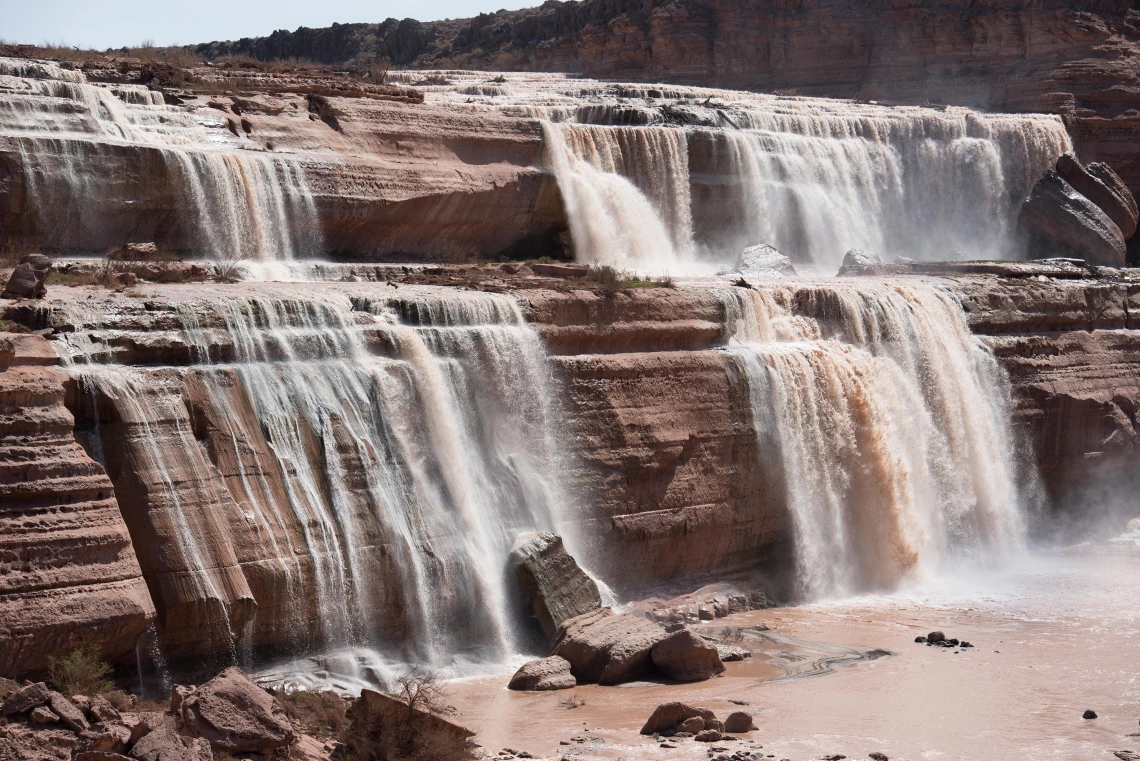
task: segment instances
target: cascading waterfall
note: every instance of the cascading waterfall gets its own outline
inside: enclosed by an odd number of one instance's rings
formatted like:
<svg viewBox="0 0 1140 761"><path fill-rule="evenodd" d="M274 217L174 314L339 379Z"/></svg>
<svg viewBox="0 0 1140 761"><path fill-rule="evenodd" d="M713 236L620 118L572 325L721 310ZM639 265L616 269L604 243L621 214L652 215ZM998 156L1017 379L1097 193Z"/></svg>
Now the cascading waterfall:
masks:
<svg viewBox="0 0 1140 761"><path fill-rule="evenodd" d="M290 638L301 652L377 647L395 661L404 657L445 667L456 654L497 664L519 649L510 616L505 562L515 537L523 531L556 530L561 497L553 437L558 428L551 404L550 370L537 335L525 325L515 302L503 296L465 294L398 301L342 298L239 298L180 305L181 336L197 358L172 396L138 393L139 386L156 383L150 370L93 364L99 357L73 346L71 372L106 398L122 418L152 438L156 496L177 523L170 552L180 554L194 584L189 593L225 610L237 638L258 638L262 628L293 626ZM178 500L187 483L207 483L222 493L211 502L232 528L210 532ZM229 608L243 592L220 588L215 578L244 574L258 609L247 622ZM243 566L242 551L255 543L274 568ZM185 422L172 437L158 432L178 416ZM251 536L224 548L237 525ZM195 418L212 420L216 430L203 435ZM154 400L187 407L177 416ZM271 575L273 591L257 574ZM241 570L216 572L230 563Z"/></svg>
<svg viewBox="0 0 1140 761"><path fill-rule="evenodd" d="M1033 184L1072 144L1059 117L1040 115L988 115L961 108L886 107L820 99L784 99L718 91L693 90L693 97L710 96L700 104L658 106L645 92L622 92L617 101L569 110L553 106L533 108L533 115L563 122L543 125L549 164L562 189L578 259L643 269L705 271L732 261L743 247L760 243L772 244L798 262L832 272L852 247L918 259L1015 258L1020 254L1014 235L1017 212Z"/></svg>
<svg viewBox="0 0 1140 761"><path fill-rule="evenodd" d="M1032 494L1022 490L1007 387L994 357L970 334L959 305L929 284L837 286L824 285L760 291L738 288L724 294L734 341L728 349L748 380L755 429L761 452L776 452L794 537L797 594L811 598L890 588L943 570L954 557L1004 555L1022 548L1025 530L1023 511Z"/></svg>
<svg viewBox="0 0 1140 761"><path fill-rule="evenodd" d="M225 126L224 117L189 114L165 104L162 94L138 85L100 85L88 83L83 73L48 64L0 58L0 92L11 97L0 98L0 130L22 161L26 191L44 243L57 249L99 250L122 243L126 232L107 196L116 192L108 184L108 168L122 161L123 146L142 146L153 153L154 164L147 163L141 170L170 185L171 208L194 251L213 258L274 260L316 255L323 250L316 208L301 165L295 158L257 150L225 150L206 130ZM129 206L134 195L128 183L141 181L129 174L115 180L128 185L121 203Z"/></svg>
<svg viewBox="0 0 1140 761"><path fill-rule="evenodd" d="M606 263L642 269L669 269L687 255L692 245L687 150L683 132L668 128L627 129L591 126L561 125L542 121L551 167L560 184L578 260L593 263Z"/></svg>

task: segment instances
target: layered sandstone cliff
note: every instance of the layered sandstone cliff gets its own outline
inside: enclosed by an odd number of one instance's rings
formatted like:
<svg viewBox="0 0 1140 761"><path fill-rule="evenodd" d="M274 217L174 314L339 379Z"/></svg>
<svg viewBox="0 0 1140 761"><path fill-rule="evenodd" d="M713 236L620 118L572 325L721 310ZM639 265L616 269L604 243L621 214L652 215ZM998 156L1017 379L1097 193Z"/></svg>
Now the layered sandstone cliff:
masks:
<svg viewBox="0 0 1140 761"><path fill-rule="evenodd" d="M132 651L138 638L154 618L154 605L139 568L132 539L120 516L114 489L100 465L93 461L75 439L73 414L63 405L66 376L48 342L38 335L0 333L0 598L0 673L12 674L46 667L47 658L93 642L110 658Z"/></svg>

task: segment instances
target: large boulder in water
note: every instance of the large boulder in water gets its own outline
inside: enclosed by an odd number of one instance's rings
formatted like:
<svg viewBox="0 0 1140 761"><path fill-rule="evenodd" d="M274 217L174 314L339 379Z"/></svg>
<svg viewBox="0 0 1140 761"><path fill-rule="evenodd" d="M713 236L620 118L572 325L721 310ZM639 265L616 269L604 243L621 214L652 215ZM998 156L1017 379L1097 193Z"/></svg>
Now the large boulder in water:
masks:
<svg viewBox="0 0 1140 761"><path fill-rule="evenodd" d="M540 532L521 535L515 542L508 561L515 569L524 596L548 637L555 637L562 622L601 607L601 597L596 584L578 565L574 559L565 549L562 538L552 533Z"/></svg>
<svg viewBox="0 0 1140 761"><path fill-rule="evenodd" d="M1083 167L1071 153L1066 153L1059 158L1056 166L1058 174L1078 192L1099 207L1119 227L1124 238L1128 239L1135 233L1140 213L1132 193L1118 175L1104 163L1094 162Z"/></svg>
<svg viewBox="0 0 1140 761"><path fill-rule="evenodd" d="M670 702L658 706L639 732L644 735L651 735L678 727L682 723L687 720L696 717L701 719L705 722L712 722L716 720L714 713L710 710L691 706L680 702Z"/></svg>
<svg viewBox="0 0 1140 761"><path fill-rule="evenodd" d="M39 254L31 254L23 257L12 273L2 295L3 298L42 298L46 292L44 281L52 267L52 261L49 257Z"/></svg>
<svg viewBox="0 0 1140 761"><path fill-rule="evenodd" d="M726 669L720 658L716 645L705 640L689 629L682 629L673 633L653 646L651 653L651 661L665 676L678 681L704 681L722 672Z"/></svg>
<svg viewBox="0 0 1140 761"><path fill-rule="evenodd" d="M785 255L777 249L767 244L762 244L748 247L742 250L738 256L735 267L730 270L723 271L717 274L733 274L764 277L796 276L797 273L790 258Z"/></svg>
<svg viewBox="0 0 1140 761"><path fill-rule="evenodd" d="M181 700L180 711L187 731L194 736L205 738L215 750L236 753L250 752L265 753L289 745L294 739L294 733L288 718L277 701L254 683L238 668L231 666Z"/></svg>
<svg viewBox="0 0 1140 761"><path fill-rule="evenodd" d="M574 688L577 683L571 672L570 663L565 659L559 656L551 656L546 658L530 661L518 669L508 684L508 689L527 691L541 691Z"/></svg>
<svg viewBox="0 0 1140 761"><path fill-rule="evenodd" d="M1120 267L1124 265L1126 249L1122 231L1101 208L1078 192L1056 172L1050 171L1036 183L1030 196L1023 205L1018 224L1028 237L1030 258L1075 257L1094 265Z"/></svg>
<svg viewBox="0 0 1140 761"><path fill-rule="evenodd" d="M881 258L878 253L859 248L852 248L846 252L837 275L842 276L848 274L859 274L870 268L883 264Z"/></svg>
<svg viewBox="0 0 1140 761"><path fill-rule="evenodd" d="M645 619L625 614L616 614L607 606L573 618L564 623L554 641L550 654L561 656L570 662L572 673L580 683L615 684L631 680L641 675L650 664L652 647L668 636L662 627Z"/></svg>

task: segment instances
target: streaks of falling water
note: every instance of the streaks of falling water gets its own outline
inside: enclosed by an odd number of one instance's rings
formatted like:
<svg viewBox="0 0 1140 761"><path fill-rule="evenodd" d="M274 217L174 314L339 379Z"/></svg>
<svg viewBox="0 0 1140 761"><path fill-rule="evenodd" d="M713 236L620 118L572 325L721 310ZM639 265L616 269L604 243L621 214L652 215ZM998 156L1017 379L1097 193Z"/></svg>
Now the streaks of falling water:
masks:
<svg viewBox="0 0 1140 761"><path fill-rule="evenodd" d="M321 254L323 247L316 207L301 164L295 158L252 150L226 150L216 147L197 117L165 105L162 94L141 86L123 85L105 86L88 83L82 72L65 70L55 65L0 59L0 110L0 128L21 160L28 205L45 244L61 250L101 250L124 243L124 229L107 180L112 167L122 164L123 146L142 147L140 173L152 172L151 182L170 182L174 215L184 228L183 241L195 251L224 259L274 260ZM117 203L128 206L132 202L131 173L112 174L125 196Z"/></svg>
<svg viewBox="0 0 1140 761"><path fill-rule="evenodd" d="M702 262L731 262L743 247L764 241L799 260L830 269L838 266L845 251L853 247L923 259L1014 258L1019 254L1013 232L1021 202L1033 184L1072 144L1060 119L1042 115L984 115L964 109L894 109L820 100L808 102L740 101L722 112L721 127L606 126L543 122L548 161L564 197L578 259L658 270L700 270ZM572 115L556 108L534 109L535 115L616 123L632 107L624 103L581 108Z"/></svg>
<svg viewBox="0 0 1140 761"><path fill-rule="evenodd" d="M577 259L589 263L606 263L635 269L667 271L675 267L692 246L687 151L683 132L674 129L649 127L636 129L589 126L559 125L544 121L543 125L548 161L560 185Z"/></svg>
<svg viewBox="0 0 1140 761"><path fill-rule="evenodd" d="M993 356L969 332L959 305L932 286L907 283L869 287L812 286L760 292L738 289L723 294L734 342L727 350L738 361L748 381L757 439L764 455L778 457L794 537L797 592L807 598L893 588L902 582L942 571L952 559L1001 557L1021 549L1025 532L1023 513L1034 494L1022 486L1016 441L1010 426L1008 389Z"/></svg>
<svg viewBox="0 0 1140 761"><path fill-rule="evenodd" d="M365 299L272 297L183 304L179 311L183 335L201 363L188 370L203 391L222 440L236 451L242 443L265 440L267 453L259 463L254 455L234 457L223 486L238 509L228 518L264 537L264 552L277 559L297 611L259 610L251 628L273 627L273 615L299 620L303 650L379 647L394 655L445 666L456 653L496 663L516 652L516 634L508 614L506 560L513 539L522 531L555 529L560 496L553 441L557 428L548 387L550 370L537 335L524 322L515 302L502 296L466 295L394 301ZM94 378L117 409L142 424L164 412L149 409L119 368L75 365L73 371ZM164 457L190 459L203 445L167 438ZM202 536L175 534L182 553L194 553ZM371 353L365 333L382 337L390 358ZM405 612L407 622L397 637L381 622ZM204 587L197 592L205 598L224 598L220 591ZM160 482L174 499L180 484ZM218 362L218 347L227 347L227 362Z"/></svg>

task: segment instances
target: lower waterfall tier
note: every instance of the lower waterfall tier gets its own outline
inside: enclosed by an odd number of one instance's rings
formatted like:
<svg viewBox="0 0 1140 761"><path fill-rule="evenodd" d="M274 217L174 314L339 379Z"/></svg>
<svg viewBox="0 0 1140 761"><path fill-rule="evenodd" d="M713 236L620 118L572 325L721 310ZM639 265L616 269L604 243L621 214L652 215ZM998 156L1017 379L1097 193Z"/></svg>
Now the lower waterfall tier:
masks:
<svg viewBox="0 0 1140 761"><path fill-rule="evenodd" d="M398 659L443 663L458 652L470 661L495 662L524 645L525 623L514 619L503 563L516 534L534 529L559 531L582 566L622 596L692 579L763 570L781 595L816 596L896 586L963 553L982 556L1018 547L1037 492L1018 466L1039 465L1050 495L1088 494L1088 462L1134 462L1139 438L1131 416L1140 395L1127 370L1140 354L1140 327L1129 281L1119 280L1030 281L989 276L777 282L751 290L708 281L606 294L503 276L510 297L428 286L376 283L151 286L142 300L98 290L54 287L41 310L10 306L4 318L55 331L51 340L70 374L67 399L79 440L108 473L156 612L158 645L169 658L211 653L226 661L365 644ZM796 471L823 461L795 454L809 441L788 427L792 400L776 381L809 373L796 392L839 395L814 401L825 451L851 425L853 449L836 448L824 491L807 493L797 484L821 484L822 475ZM30 599L42 577L18 572L0 603ZM893 551L868 561L887 536L882 488L892 495ZM986 406L1012 404L1016 425L1003 432ZM913 351L924 320L934 329L920 344L942 343L934 356ZM92 636L121 653L126 629ZM994 357L1009 374L1008 392L988 377ZM1018 458L1018 434L1026 434L1037 460ZM88 580L46 581L46 587L103 583L94 571ZM884 447L879 473L867 448ZM85 614L99 632L100 609ZM119 605L139 604L124 590ZM144 609L134 634L150 619Z"/></svg>

